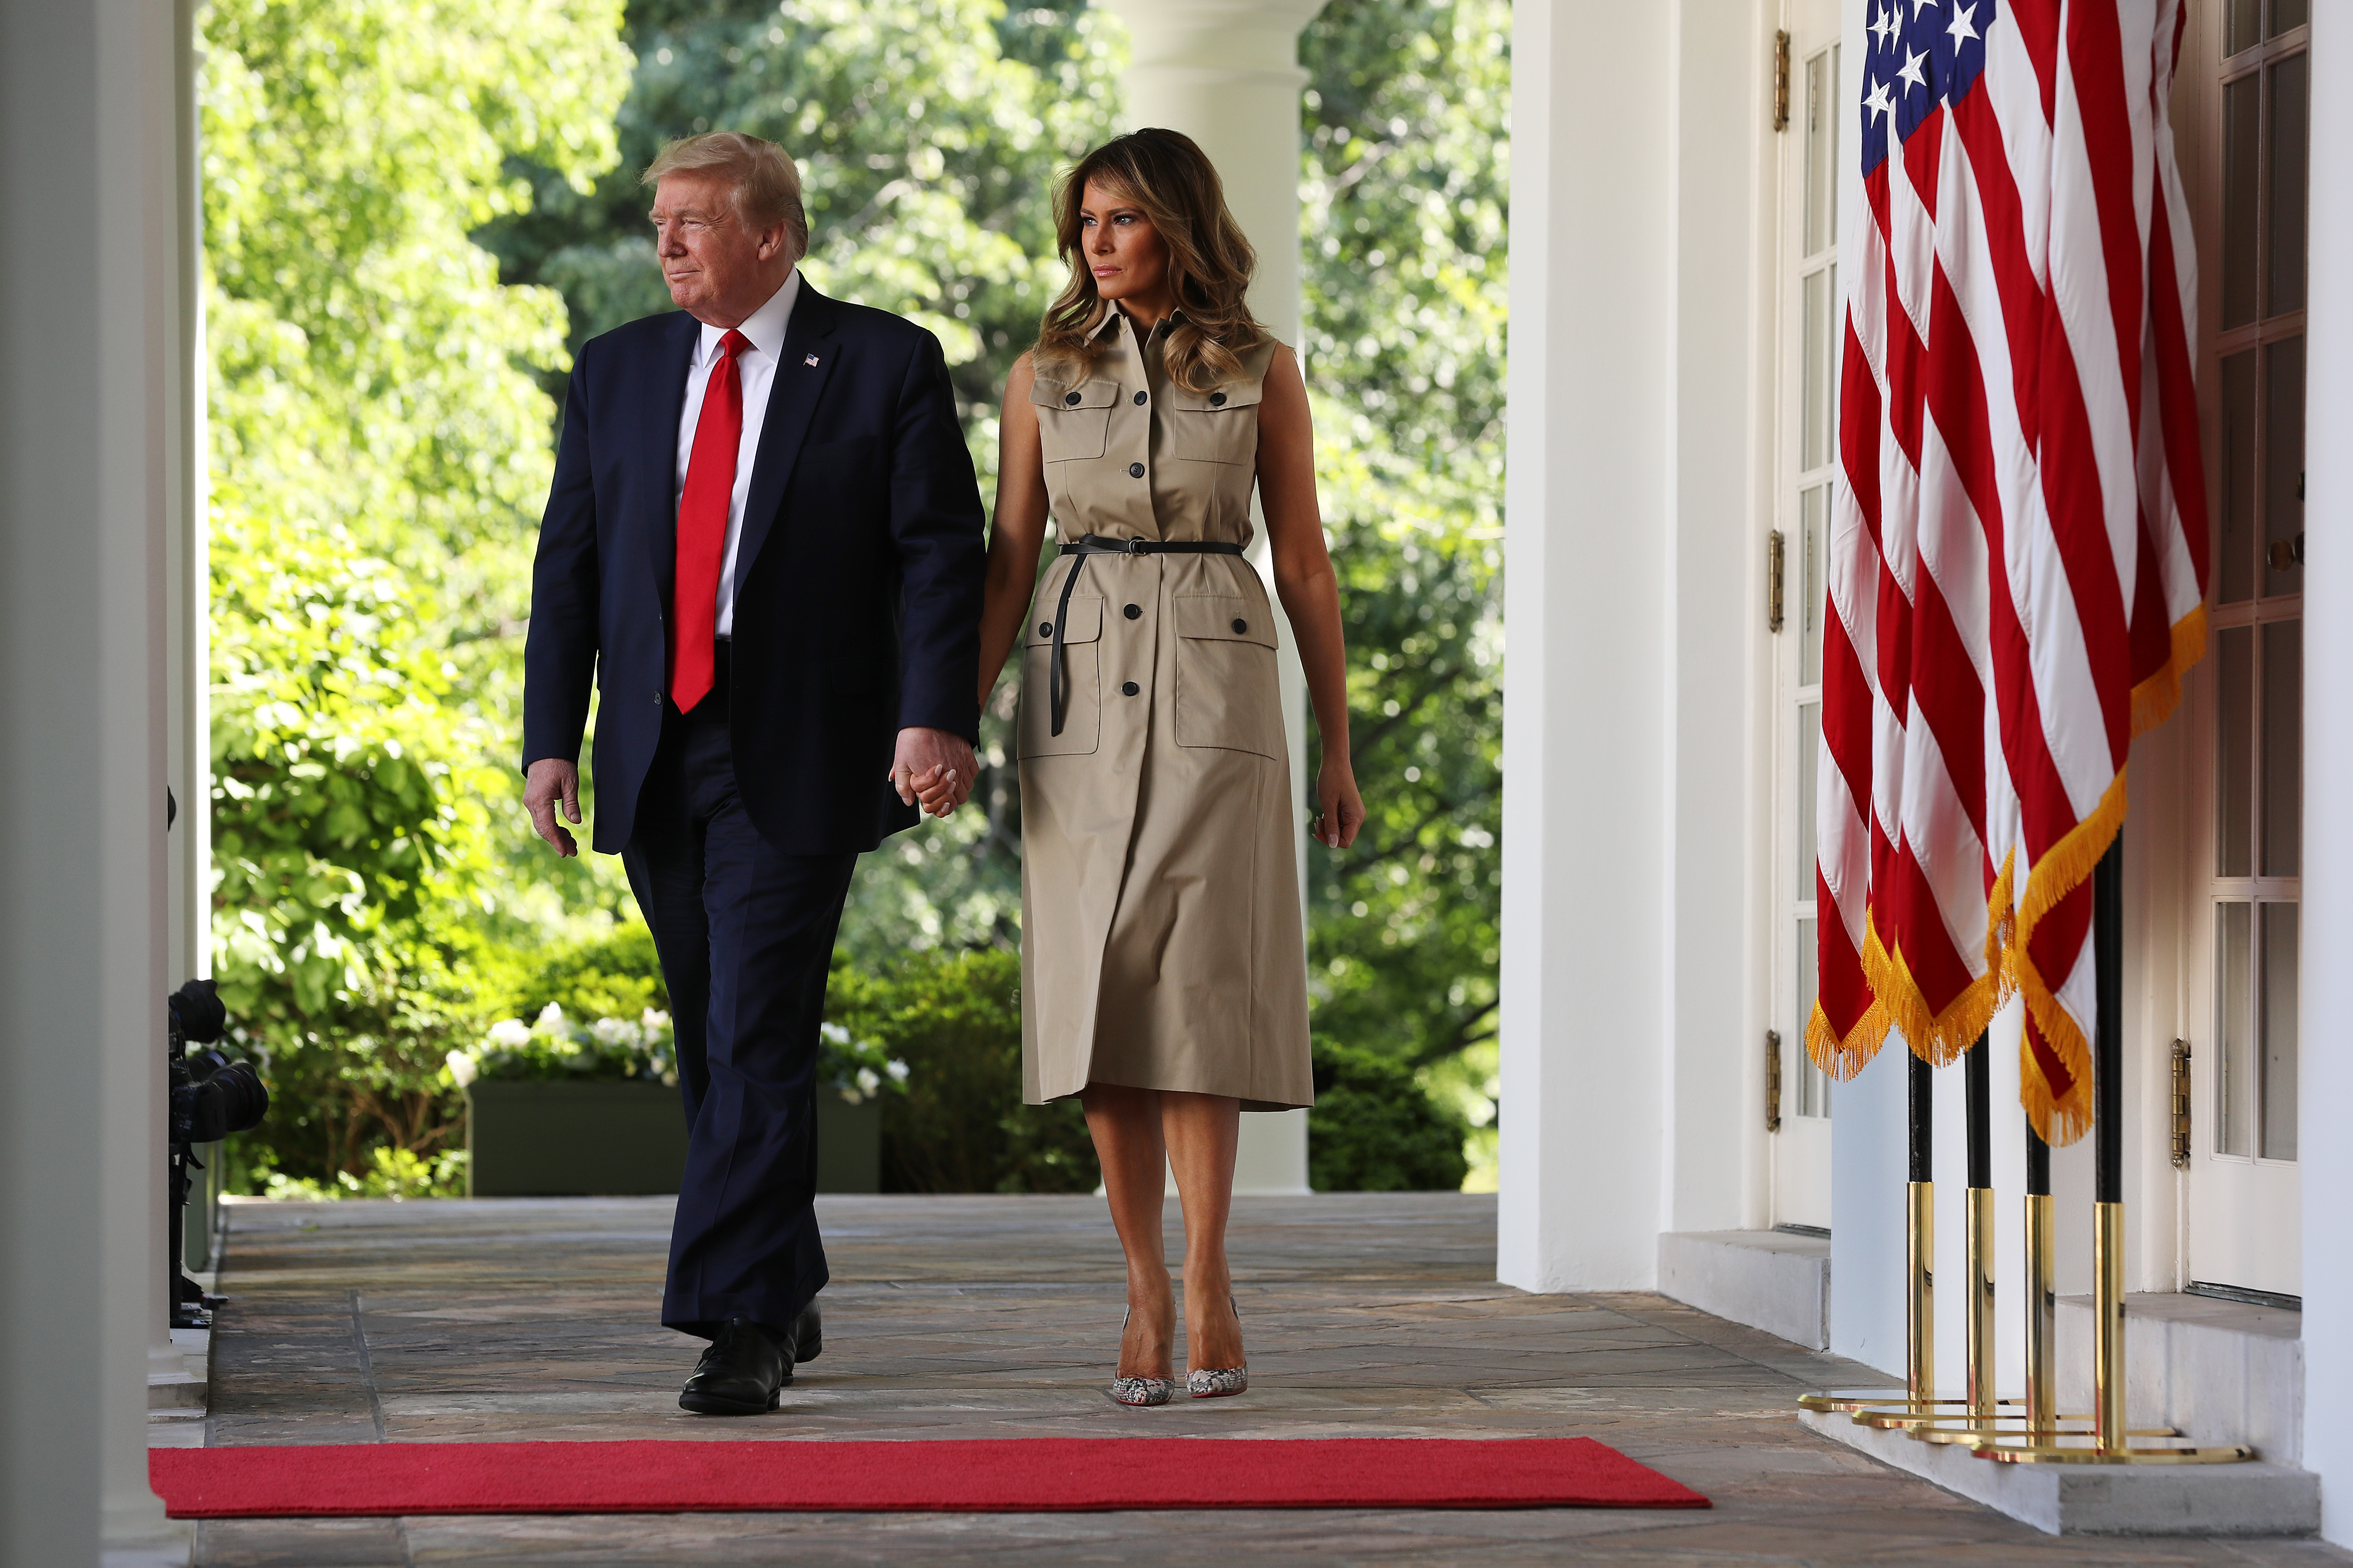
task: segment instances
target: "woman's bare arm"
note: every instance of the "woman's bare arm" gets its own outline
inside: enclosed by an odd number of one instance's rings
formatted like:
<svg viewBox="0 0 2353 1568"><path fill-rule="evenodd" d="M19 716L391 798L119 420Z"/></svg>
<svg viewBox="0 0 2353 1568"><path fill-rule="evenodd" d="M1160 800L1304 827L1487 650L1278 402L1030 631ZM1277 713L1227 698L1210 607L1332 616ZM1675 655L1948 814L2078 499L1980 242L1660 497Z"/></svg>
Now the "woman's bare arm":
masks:
<svg viewBox="0 0 2353 1568"><path fill-rule="evenodd" d="M1290 351L1278 348L1266 375L1260 417L1258 479L1276 588L1296 639L1324 751L1315 788L1321 820L1319 836L1329 847L1345 847L1354 843L1366 812L1354 779L1349 738L1345 656L1336 579L1326 548L1315 488L1312 421L1303 377Z"/></svg>
<svg viewBox="0 0 2353 1568"><path fill-rule="evenodd" d="M1008 376L999 418L1000 451L996 504L987 561L986 595L980 626L980 700L984 708L1020 633L1034 588L1049 510L1038 418L1029 398L1034 369L1027 353L1016 362Z"/></svg>

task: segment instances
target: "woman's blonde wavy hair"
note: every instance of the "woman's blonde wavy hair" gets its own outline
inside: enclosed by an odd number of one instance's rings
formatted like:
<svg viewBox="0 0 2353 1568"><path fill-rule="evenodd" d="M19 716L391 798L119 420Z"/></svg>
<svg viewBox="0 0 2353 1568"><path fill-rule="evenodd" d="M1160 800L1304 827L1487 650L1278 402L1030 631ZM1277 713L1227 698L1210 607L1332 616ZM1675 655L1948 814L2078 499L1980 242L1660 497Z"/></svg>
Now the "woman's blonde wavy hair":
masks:
<svg viewBox="0 0 2353 1568"><path fill-rule="evenodd" d="M1190 391L1204 392L1244 374L1240 355L1265 340L1267 333L1248 310L1245 296L1255 268L1255 253L1226 205L1219 175L1194 141L1176 131L1146 128L1118 137L1090 153L1060 180L1054 195L1058 251L1071 268L1070 282L1044 313L1032 363L1050 378L1069 380L1091 368L1104 348L1096 334L1113 306L1102 298L1084 254L1082 207L1087 185L1098 182L1143 211L1166 247L1169 286L1181 318L1163 341L1163 361L1171 380Z"/></svg>

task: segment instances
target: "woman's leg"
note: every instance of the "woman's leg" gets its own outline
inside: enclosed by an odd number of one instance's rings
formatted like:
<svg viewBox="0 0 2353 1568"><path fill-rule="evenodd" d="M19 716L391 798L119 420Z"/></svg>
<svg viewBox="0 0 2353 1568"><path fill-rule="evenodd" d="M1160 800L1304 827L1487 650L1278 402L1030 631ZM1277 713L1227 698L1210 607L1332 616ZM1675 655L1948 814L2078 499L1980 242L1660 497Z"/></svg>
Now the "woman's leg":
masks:
<svg viewBox="0 0 2353 1568"><path fill-rule="evenodd" d="M1231 1097L1163 1090L1160 1096L1160 1119L1169 1161L1178 1186L1186 1226L1185 1281L1189 1369L1231 1369L1245 1365L1241 1331L1231 1302L1231 1281L1225 1244L1238 1145L1240 1100Z"/></svg>
<svg viewBox="0 0 2353 1568"><path fill-rule="evenodd" d="M1082 1100L1102 1169L1113 1222L1125 1255L1129 1316L1122 1342L1118 1376L1167 1379L1171 1376L1174 1307L1163 1237L1166 1158L1159 1091L1095 1082L1082 1090Z"/></svg>

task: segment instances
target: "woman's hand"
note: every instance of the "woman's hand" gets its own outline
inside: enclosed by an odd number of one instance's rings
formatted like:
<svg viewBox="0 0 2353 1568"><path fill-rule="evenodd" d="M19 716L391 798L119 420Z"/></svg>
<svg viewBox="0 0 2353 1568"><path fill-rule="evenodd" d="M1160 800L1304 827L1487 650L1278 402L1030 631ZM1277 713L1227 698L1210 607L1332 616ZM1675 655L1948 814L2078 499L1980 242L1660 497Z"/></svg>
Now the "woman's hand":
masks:
<svg viewBox="0 0 2353 1568"><path fill-rule="evenodd" d="M964 778L953 768L936 767L925 774L909 779L923 812L936 817L945 818L968 797L973 781Z"/></svg>
<svg viewBox="0 0 2353 1568"><path fill-rule="evenodd" d="M1315 837L1329 848L1346 848L1353 845L1366 816L1349 763L1345 757L1327 757L1320 770L1317 784L1318 814L1313 831Z"/></svg>

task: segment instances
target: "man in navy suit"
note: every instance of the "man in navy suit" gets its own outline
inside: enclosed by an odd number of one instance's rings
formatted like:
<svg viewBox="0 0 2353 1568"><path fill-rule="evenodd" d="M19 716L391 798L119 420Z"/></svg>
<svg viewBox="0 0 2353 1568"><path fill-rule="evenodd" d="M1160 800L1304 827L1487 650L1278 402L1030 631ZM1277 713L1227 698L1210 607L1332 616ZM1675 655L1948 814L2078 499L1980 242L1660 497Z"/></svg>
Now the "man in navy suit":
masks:
<svg viewBox="0 0 2353 1568"><path fill-rule="evenodd" d="M678 311L635 321L586 343L572 372L554 478L538 545L526 658L524 799L538 834L568 857L580 816L577 756L594 684L600 695L594 753L595 849L620 855L655 940L671 1001L691 1147L675 1218L662 1321L711 1342L680 1403L699 1414L762 1414L822 1342L815 1297L828 1277L813 1210L817 1048L829 956L857 855L918 820L917 790L956 799L973 780L984 517L938 342L912 322L818 295L796 270L808 242L796 169L773 143L723 132L672 143L648 171L659 260Z"/></svg>

